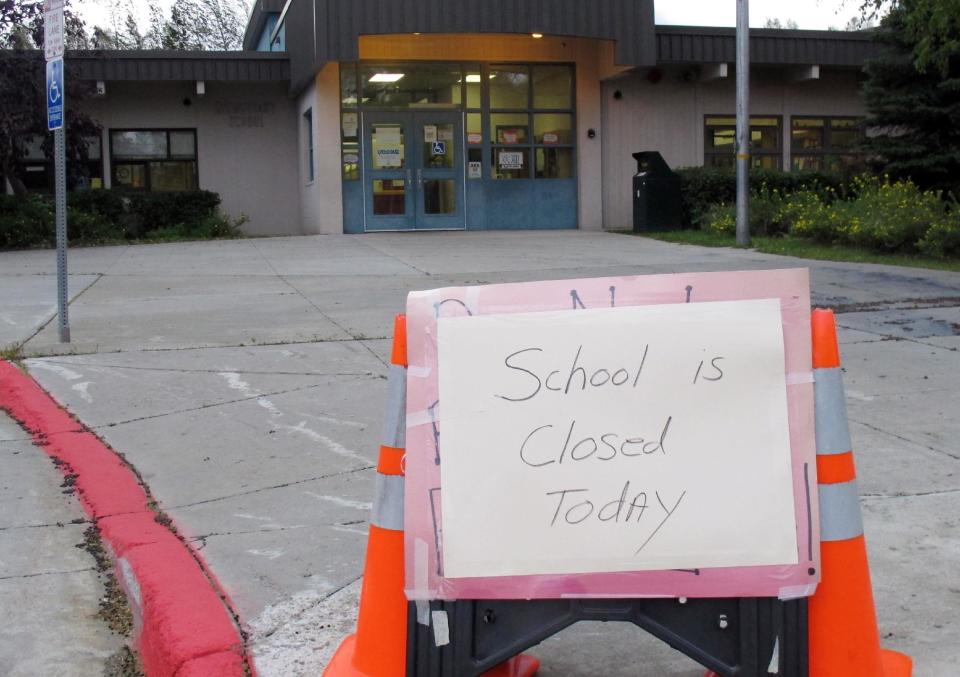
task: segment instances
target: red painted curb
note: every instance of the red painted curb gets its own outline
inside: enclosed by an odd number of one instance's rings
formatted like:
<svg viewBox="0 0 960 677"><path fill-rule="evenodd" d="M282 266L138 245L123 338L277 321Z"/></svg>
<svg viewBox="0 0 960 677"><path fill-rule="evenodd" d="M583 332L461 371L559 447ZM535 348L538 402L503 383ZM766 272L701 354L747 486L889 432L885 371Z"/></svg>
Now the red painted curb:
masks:
<svg viewBox="0 0 960 677"><path fill-rule="evenodd" d="M253 674L253 668L244 651L243 639L223 599L219 584L193 551L169 529L156 521L156 514L148 508L150 497L134 472L120 457L62 407L29 376L10 363L0 360L0 409L7 411L33 438L34 443L57 461L62 472L75 478L74 486L85 511L97 522L102 541L110 547L117 560L118 578L127 593L134 619L134 638L147 677L236 677Z"/></svg>

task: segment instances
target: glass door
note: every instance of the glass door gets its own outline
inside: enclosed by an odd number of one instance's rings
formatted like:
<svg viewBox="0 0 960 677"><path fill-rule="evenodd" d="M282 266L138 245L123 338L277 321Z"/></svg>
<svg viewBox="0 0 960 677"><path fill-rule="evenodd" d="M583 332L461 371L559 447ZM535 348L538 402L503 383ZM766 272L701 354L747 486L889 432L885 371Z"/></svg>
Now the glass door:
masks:
<svg viewBox="0 0 960 677"><path fill-rule="evenodd" d="M410 113L364 113L364 137L365 231L402 230L413 230L415 223L413 167L415 166L417 145L413 142L413 119Z"/></svg>
<svg viewBox="0 0 960 677"><path fill-rule="evenodd" d="M415 228L420 229L465 229L463 172L464 168L463 149L462 116L460 112L438 111L434 112L418 112L413 115L413 129L416 140L417 151L414 164L416 189L415 198Z"/></svg>

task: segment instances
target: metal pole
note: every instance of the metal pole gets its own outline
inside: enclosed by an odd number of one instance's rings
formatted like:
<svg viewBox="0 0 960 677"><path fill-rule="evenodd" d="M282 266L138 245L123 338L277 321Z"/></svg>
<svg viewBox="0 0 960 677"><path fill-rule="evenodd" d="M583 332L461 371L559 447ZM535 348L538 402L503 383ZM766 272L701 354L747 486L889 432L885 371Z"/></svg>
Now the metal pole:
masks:
<svg viewBox="0 0 960 677"><path fill-rule="evenodd" d="M749 15L748 0L737 0L736 37L736 165L737 190L736 203L736 241L739 246L750 246L750 238L748 208L749 196L748 174L750 165L749 85Z"/></svg>
<svg viewBox="0 0 960 677"><path fill-rule="evenodd" d="M66 184L65 157L65 129L61 127L54 131L55 151L55 194L57 254L58 309L59 327L59 339L61 343L70 343L70 333L68 311L67 250Z"/></svg>

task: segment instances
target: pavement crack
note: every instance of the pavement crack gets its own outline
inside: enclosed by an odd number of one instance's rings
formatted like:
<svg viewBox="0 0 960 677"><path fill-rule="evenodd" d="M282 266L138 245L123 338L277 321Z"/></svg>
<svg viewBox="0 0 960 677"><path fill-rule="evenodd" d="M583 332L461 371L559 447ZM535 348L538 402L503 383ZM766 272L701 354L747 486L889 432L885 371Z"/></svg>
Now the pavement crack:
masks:
<svg viewBox="0 0 960 677"><path fill-rule="evenodd" d="M394 254L373 245L370 241L362 240L361 238L360 242L369 248L386 257L398 262L427 277L432 277L431 273L418 267Z"/></svg>
<svg viewBox="0 0 960 677"><path fill-rule="evenodd" d="M0 576L0 581L26 579L46 576L61 575L67 575L79 573L96 571L96 567L87 567L78 569L36 572L32 573L7 576Z"/></svg>
<svg viewBox="0 0 960 677"><path fill-rule="evenodd" d="M943 490L937 490L917 492L874 493L869 493L861 494L861 499L893 499L904 498L923 497L940 496L956 494L960 494L960 489L947 489Z"/></svg>
<svg viewBox="0 0 960 677"><path fill-rule="evenodd" d="M285 620L277 626L257 637L255 641L261 641L271 637L285 626L300 618L304 615L322 604L338 593L357 582L362 578L362 574L352 578L325 594L314 603L300 610Z"/></svg>
<svg viewBox="0 0 960 677"><path fill-rule="evenodd" d="M127 370L150 371L178 373L205 373L220 374L226 371L240 375L296 376L333 377L380 377L372 371L356 372L310 372L255 370L229 369L195 369L168 367L153 367L134 365L106 364L85 362L79 360L71 361L41 358L28 358L28 361L42 361L49 364L57 364L67 366L83 366L93 368L103 368Z"/></svg>
<svg viewBox="0 0 960 677"><path fill-rule="evenodd" d="M323 384L313 384L309 385L276 391L266 392L236 399L206 404L194 407L143 416L121 421L89 426L90 429L96 430L165 417L185 413L197 411L269 397L321 387Z"/></svg>
<svg viewBox="0 0 960 677"><path fill-rule="evenodd" d="M326 320L338 328L345 334L359 340L367 338L358 335L331 317L311 299L307 296L285 276L278 272L272 262L263 253L252 240L251 244L267 265L278 279L294 291L307 303L311 306ZM361 341L361 344L371 355L385 366L389 366L387 362L371 348Z"/></svg>
<svg viewBox="0 0 960 677"><path fill-rule="evenodd" d="M898 336L860 327L845 325L838 322L837 326L845 330L856 331L882 337L883 340L904 341L915 343L927 347L934 348L950 352L956 352L959 348L939 345L935 343L929 343L922 340L905 336Z"/></svg>
<svg viewBox="0 0 960 677"><path fill-rule="evenodd" d="M265 534L276 533L307 528L310 526L307 525L295 525L291 526L245 530L218 532L213 532L192 537L188 540L195 541L202 541L204 546L206 545L206 540L213 537L246 535L257 534Z"/></svg>
<svg viewBox="0 0 960 677"><path fill-rule="evenodd" d="M929 445L883 429L877 426L852 418L848 417L849 421L862 425L870 429L893 437L902 441L922 447L929 450L946 456L955 460L960 460L960 455Z"/></svg>
<svg viewBox="0 0 960 677"><path fill-rule="evenodd" d="M63 528L67 526L74 525L93 524L93 521L84 519L76 519L65 522L61 522L38 524L10 525L11 526L0 526L0 532L17 530L47 528Z"/></svg>
<svg viewBox="0 0 960 677"><path fill-rule="evenodd" d="M66 302L68 308L86 292L104 277L104 273L91 273L97 277ZM57 318L58 313L55 312L45 321L27 338L20 342L20 346L25 347L27 343L33 339L39 334L52 322Z"/></svg>
<svg viewBox="0 0 960 677"><path fill-rule="evenodd" d="M193 507L228 500L234 498L288 487L321 480L353 474L375 468L375 465L367 465L357 468L293 481L249 490L189 503L181 504L166 508L169 510Z"/></svg>

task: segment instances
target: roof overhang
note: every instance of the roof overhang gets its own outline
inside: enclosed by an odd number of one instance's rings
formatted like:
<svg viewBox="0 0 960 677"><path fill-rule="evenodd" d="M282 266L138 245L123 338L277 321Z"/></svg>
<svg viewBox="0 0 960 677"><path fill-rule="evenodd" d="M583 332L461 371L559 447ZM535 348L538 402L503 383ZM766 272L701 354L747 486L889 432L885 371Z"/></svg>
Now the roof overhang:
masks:
<svg viewBox="0 0 960 677"><path fill-rule="evenodd" d="M827 31L760 29L750 29L750 61L752 65L816 65L834 67L860 67L878 55L881 48L872 31ZM731 63L736 61L735 28L672 26L657 26L655 30L656 38L657 62L661 64L712 63Z"/></svg>

